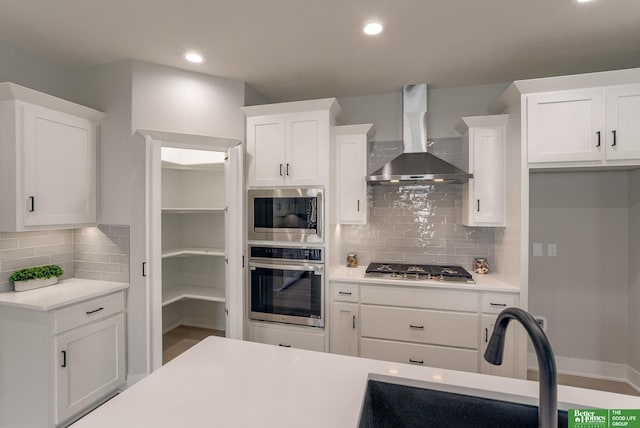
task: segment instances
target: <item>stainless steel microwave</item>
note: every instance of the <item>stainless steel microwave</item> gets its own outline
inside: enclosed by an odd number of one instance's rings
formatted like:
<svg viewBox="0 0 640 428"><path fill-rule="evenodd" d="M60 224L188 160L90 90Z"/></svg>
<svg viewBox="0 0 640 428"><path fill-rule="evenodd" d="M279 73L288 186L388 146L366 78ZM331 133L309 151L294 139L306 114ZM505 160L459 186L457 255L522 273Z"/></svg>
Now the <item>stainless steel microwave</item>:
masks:
<svg viewBox="0 0 640 428"><path fill-rule="evenodd" d="M323 190L316 188L300 188L296 189L262 189L248 190L248 239L254 241L295 242L322 243L323 239L322 229L323 225Z"/></svg>

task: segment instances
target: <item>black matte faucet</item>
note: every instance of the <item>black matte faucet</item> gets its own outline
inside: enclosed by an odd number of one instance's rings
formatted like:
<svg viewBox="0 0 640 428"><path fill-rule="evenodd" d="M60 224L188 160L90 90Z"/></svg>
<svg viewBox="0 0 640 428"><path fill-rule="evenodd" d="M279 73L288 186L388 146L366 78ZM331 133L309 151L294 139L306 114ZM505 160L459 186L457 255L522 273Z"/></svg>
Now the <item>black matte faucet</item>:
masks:
<svg viewBox="0 0 640 428"><path fill-rule="evenodd" d="M515 319L523 325L533 344L537 357L539 369L539 397L538 420L539 428L557 428L558 424L557 397L557 380L555 358L547 337L531 314L519 308L510 307L503 310L497 318L493 332L484 355L485 360L494 365L502 365L504 344L507 325L511 319Z"/></svg>

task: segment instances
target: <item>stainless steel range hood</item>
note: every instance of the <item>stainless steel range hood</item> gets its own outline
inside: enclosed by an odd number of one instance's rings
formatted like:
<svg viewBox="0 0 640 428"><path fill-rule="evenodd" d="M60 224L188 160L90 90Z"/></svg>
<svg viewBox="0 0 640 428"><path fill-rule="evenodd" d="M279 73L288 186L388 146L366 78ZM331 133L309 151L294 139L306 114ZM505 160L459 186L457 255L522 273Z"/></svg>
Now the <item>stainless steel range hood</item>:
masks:
<svg viewBox="0 0 640 428"><path fill-rule="evenodd" d="M406 85L403 89L403 153L367 177L367 181L373 184L380 184L395 183L403 181L416 182L436 182L457 183L465 181L474 176L427 152L427 129L426 122L427 100L427 84L417 84L415 85Z"/></svg>

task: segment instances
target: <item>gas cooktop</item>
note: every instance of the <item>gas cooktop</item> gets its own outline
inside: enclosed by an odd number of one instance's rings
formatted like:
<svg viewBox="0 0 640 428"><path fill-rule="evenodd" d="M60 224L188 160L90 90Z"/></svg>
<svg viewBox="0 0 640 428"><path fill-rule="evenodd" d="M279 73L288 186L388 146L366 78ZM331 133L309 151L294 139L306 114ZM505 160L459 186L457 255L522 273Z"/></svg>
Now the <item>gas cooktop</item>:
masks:
<svg viewBox="0 0 640 428"><path fill-rule="evenodd" d="M390 263L378 263L374 262L369 264L366 270L365 277L372 277L398 279L431 280L448 281L466 283L475 283L471 275L463 267L455 265L424 265L412 264Z"/></svg>

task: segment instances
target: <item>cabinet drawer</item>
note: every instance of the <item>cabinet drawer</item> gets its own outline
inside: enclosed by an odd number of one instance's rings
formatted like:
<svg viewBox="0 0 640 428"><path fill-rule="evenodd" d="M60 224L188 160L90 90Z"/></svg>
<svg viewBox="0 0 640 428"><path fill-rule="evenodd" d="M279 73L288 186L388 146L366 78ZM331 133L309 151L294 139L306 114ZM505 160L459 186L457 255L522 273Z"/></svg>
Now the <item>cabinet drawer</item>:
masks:
<svg viewBox="0 0 640 428"><path fill-rule="evenodd" d="M508 307L512 307L517 305L517 296L513 294L483 294L481 303L482 313L499 313L504 309Z"/></svg>
<svg viewBox="0 0 640 428"><path fill-rule="evenodd" d="M360 345L361 357L411 364L474 372L478 372L478 351L474 350L469 350L449 348L439 346L416 344L411 344L391 341L372 339L360 339Z"/></svg>
<svg viewBox="0 0 640 428"><path fill-rule="evenodd" d="M124 295L123 291L116 293L81 302L54 312L54 334L60 333L81 325L95 320L102 319L117 313L124 311L125 306Z"/></svg>
<svg viewBox="0 0 640 428"><path fill-rule="evenodd" d="M251 341L262 343L308 350L324 352L324 333L307 332L306 330L298 331L269 326L257 326L253 325L249 327L249 337Z"/></svg>
<svg viewBox="0 0 640 428"><path fill-rule="evenodd" d="M332 283L331 288L331 296L332 300L337 301L354 302L358 302L359 298L359 289L357 285L352 284Z"/></svg>
<svg viewBox="0 0 640 428"><path fill-rule="evenodd" d="M401 306L419 308L477 312L479 308L479 293L474 291L462 291L448 290L428 289L420 287L389 287L363 286L360 292L361 303Z"/></svg>
<svg viewBox="0 0 640 428"><path fill-rule="evenodd" d="M470 348L478 348L478 328L479 322L477 314L465 314L440 311L420 310L403 308L381 307L362 305L360 309L361 319L361 336L378 338Z"/></svg>

